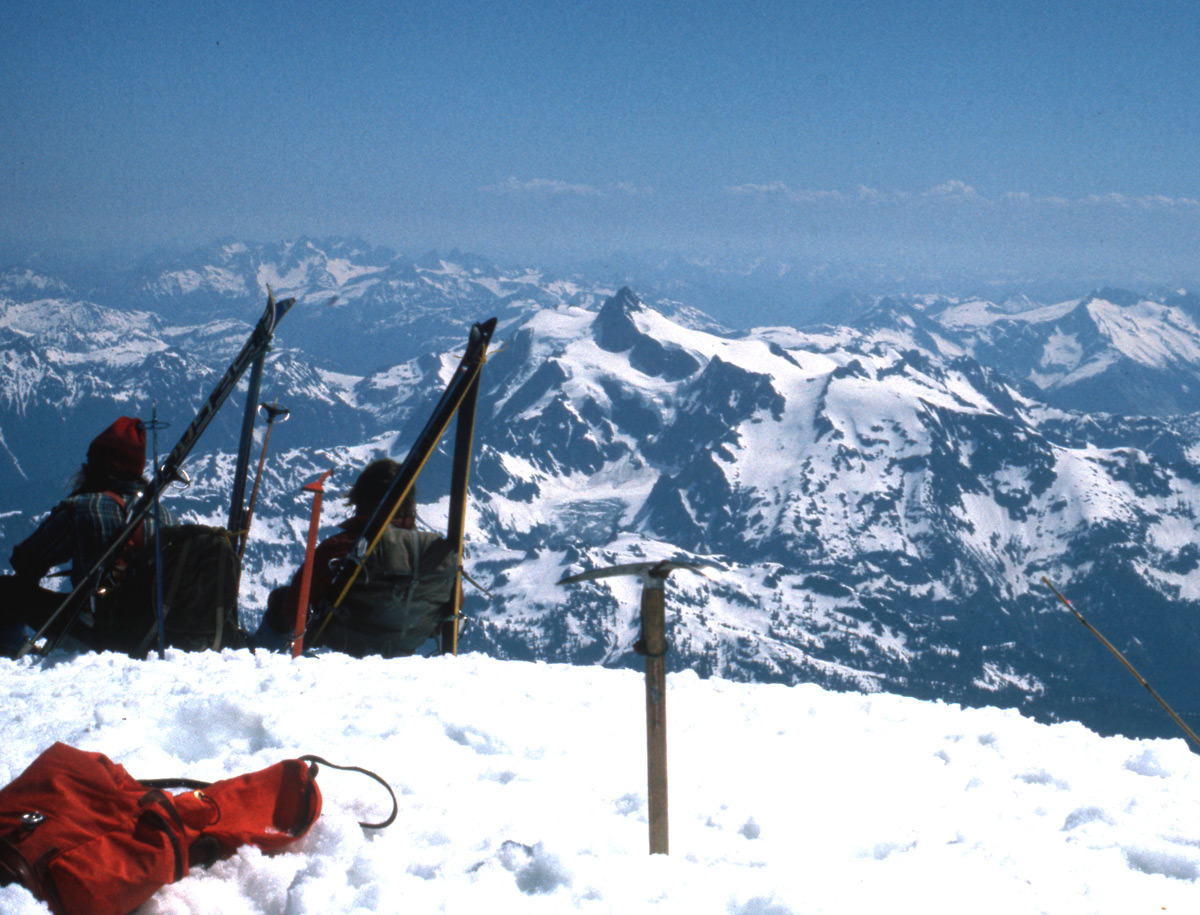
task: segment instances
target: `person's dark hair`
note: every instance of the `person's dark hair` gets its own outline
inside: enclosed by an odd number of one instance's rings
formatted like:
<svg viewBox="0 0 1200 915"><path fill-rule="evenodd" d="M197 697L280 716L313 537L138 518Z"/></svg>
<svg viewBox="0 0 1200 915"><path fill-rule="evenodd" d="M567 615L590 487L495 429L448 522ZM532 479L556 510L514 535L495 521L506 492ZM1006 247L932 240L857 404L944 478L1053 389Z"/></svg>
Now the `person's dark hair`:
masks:
<svg viewBox="0 0 1200 915"><path fill-rule="evenodd" d="M128 485L132 481L136 481L144 487L149 486L149 482L144 476L134 477L114 473L110 467L85 462L68 480L69 496L73 496L90 493L103 492Z"/></svg>
<svg viewBox="0 0 1200 915"><path fill-rule="evenodd" d="M353 508L356 515L369 515L379 506L400 469L400 465L387 457L372 462L364 468L346 496L346 502ZM397 517L411 517L415 516L416 498L416 487L412 486L397 513Z"/></svg>

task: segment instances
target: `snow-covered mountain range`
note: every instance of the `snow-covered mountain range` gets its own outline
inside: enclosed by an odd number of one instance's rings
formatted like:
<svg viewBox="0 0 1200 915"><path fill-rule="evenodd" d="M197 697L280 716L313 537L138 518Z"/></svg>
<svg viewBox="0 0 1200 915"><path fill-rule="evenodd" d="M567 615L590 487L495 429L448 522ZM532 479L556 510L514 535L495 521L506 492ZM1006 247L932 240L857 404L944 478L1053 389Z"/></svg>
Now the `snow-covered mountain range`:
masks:
<svg viewBox="0 0 1200 915"><path fill-rule="evenodd" d="M1060 304L932 297L831 302L823 325L728 331L683 302L533 270L503 270L466 255L408 261L362 244L304 241L280 246L225 245L132 270L86 289L21 268L0 277L0 536L7 551L58 496L92 436L118 413L148 416L153 405L181 430L261 311L267 288L301 300L279 328L262 394L293 410L274 435L243 583L243 615L253 623L271 585L284 581L299 560L309 511L298 487L333 466L335 490L348 488L357 468L379 453L403 457L457 359L471 322L499 316L495 351L484 371L470 514L468 571L490 594L469 592L464 647L503 657L633 666L639 584L631 578L563 589L554 583L571 571L646 558L704 559L720 566L708 579L679 572L667 584L673 668L736 679L801 682L1021 708L1033 714L1138 734L1170 733L1172 725L1123 669L1056 602L1040 577L1056 582L1181 711L1200 714L1200 689L1191 673L1200 645L1199 427L1187 413L1200 390L1200 331L1194 297L1182 293L1158 301L1107 290ZM187 516L224 523L241 406L235 397L187 465L195 484L172 501ZM418 484L428 524L444 525L449 456L438 455ZM326 531L341 516L330 500Z"/></svg>
<svg viewBox="0 0 1200 915"><path fill-rule="evenodd" d="M824 307L821 316L868 330L894 329L944 355L966 354L1027 386L1038 397L1065 410L1162 416L1200 411L1200 296L1181 291L1154 299L1115 289L1103 289L1081 298L1042 306L1022 297L997 303L978 298L914 297L878 297L866 300L842 299Z"/></svg>

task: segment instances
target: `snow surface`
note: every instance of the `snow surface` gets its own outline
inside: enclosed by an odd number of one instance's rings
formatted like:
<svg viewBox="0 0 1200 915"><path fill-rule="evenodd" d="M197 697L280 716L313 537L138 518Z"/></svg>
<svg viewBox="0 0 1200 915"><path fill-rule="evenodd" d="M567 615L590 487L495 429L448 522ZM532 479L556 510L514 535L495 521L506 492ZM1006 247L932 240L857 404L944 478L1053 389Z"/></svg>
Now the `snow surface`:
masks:
<svg viewBox="0 0 1200 915"><path fill-rule="evenodd" d="M115 655L62 656L40 663L0 661L0 784L6 784L55 740L107 754L139 778L182 776L214 781L308 752L375 770L391 782L401 803L397 823L382 832L362 831L356 821L384 818L389 808L381 787L359 775L322 769L323 815L307 836L272 858L251 849L161 890L137 915L330 915L334 913L667 912L784 915L788 913L1126 913L1194 910L1200 867L1200 763L1182 740L1104 739L1076 724L1040 725L1010 710L969 710L883 694L833 693L820 688L738 684L681 673L668 677L671 856L647 855L643 679L635 672L506 661L480 657L357 661L333 654L299 660L242 651L137 662ZM0 910L8 915L43 915L48 910L20 887L0 888Z"/></svg>

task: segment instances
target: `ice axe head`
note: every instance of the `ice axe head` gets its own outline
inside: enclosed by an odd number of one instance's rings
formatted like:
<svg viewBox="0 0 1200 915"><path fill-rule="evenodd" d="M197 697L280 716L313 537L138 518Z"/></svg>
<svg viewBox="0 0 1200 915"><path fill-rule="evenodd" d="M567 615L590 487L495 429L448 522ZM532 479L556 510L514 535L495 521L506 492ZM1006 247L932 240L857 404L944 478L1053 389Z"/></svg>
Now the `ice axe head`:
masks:
<svg viewBox="0 0 1200 915"><path fill-rule="evenodd" d="M328 477L334 473L333 468L322 473L318 478L303 486L302 490L307 492L324 493L324 483Z"/></svg>
<svg viewBox="0 0 1200 915"><path fill-rule="evenodd" d="M715 567L710 564L665 561L623 564L588 571L564 578L557 584L564 585L605 578L631 576L640 578L643 585L641 609L642 636L635 648L649 658L654 657L661 658L667 651L665 628L665 579L675 570L684 569L708 576L708 570Z"/></svg>
<svg viewBox="0 0 1200 915"><path fill-rule="evenodd" d="M557 584L564 585L612 577L634 576L641 579L644 587L648 587L661 589L666 578L675 570L686 569L708 577L711 569L719 568L714 564L665 561L622 564L591 570L563 578Z"/></svg>

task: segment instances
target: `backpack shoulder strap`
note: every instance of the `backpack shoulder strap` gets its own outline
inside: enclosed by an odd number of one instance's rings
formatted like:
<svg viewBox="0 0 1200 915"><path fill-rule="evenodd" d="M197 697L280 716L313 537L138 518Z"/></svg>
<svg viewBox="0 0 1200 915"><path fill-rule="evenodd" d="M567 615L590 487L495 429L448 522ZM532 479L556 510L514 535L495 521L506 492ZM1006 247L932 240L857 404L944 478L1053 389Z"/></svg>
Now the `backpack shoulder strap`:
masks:
<svg viewBox="0 0 1200 915"><path fill-rule="evenodd" d="M143 519L138 525L118 553L114 569L114 577L118 582L124 576L134 555L142 550L145 545L145 522ZM104 490L101 494L109 497L115 501L121 510L122 518L125 518L127 506L126 501L122 496L110 490Z"/></svg>

